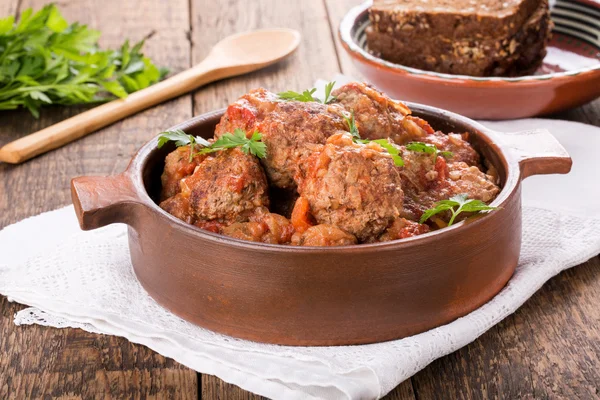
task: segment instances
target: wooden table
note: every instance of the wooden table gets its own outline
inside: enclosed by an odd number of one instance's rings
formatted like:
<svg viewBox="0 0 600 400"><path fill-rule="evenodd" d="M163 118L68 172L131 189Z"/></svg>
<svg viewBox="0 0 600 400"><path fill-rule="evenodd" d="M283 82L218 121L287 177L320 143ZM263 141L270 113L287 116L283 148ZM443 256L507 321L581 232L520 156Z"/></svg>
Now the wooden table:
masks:
<svg viewBox="0 0 600 400"><path fill-rule="evenodd" d="M0 228L29 216L70 204L69 180L74 176L92 174L114 174L123 170L136 149L162 129L206 111L223 107L251 88L263 86L275 91L309 88L317 78L327 78L341 72L360 78L337 40L336 29L341 16L359 0L251 1L234 0L220 2L209 0L74 0L59 2L67 20L84 22L102 31L102 46L118 46L126 38L136 41L155 30L154 36L147 42L146 51L156 63L178 72L201 60L218 40L232 33L262 27L289 27L302 31L302 45L293 57L277 65L243 77L222 81L124 120L72 144L18 166L0 164ZM472 398L600 398L600 258L595 258L552 279L520 309L467 347L436 361L392 392L389 399ZM12 321L13 314L24 307L0 297L0 398L106 398L165 398L248 399L257 397L213 376L199 374L142 346L132 344L121 338L87 333L76 329L56 329L37 326L16 327ZM45 109L37 121L25 111L0 112L0 145L73 115L85 108L57 108ZM598 101L557 116L600 126L600 105ZM1 0L0 16L17 13L28 7L41 8L45 0Z"/></svg>

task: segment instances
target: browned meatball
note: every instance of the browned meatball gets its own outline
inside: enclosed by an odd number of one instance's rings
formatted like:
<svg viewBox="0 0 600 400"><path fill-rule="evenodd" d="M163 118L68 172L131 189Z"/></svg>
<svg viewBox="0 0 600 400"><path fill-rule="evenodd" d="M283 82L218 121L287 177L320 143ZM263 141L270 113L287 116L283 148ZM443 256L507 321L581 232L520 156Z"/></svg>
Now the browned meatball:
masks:
<svg viewBox="0 0 600 400"><path fill-rule="evenodd" d="M244 153L238 148L210 154L198 165L194 173L180 182L181 192L161 203L161 207L179 218L191 223L200 223L204 221L217 221L223 223L229 223L248 220L248 216L258 207L269 205L267 181L263 171L256 157Z"/></svg>
<svg viewBox="0 0 600 400"><path fill-rule="evenodd" d="M301 246L317 246L321 247L330 246L337 246L352 245L357 243L357 240L355 236L335 226L324 224L309 227L305 232L297 232L292 236L291 243L292 245Z"/></svg>
<svg viewBox="0 0 600 400"><path fill-rule="evenodd" d="M339 131L348 129L342 116L344 111L340 105L326 105L316 102L282 101L275 94L262 89L255 89L242 97L234 103L230 105L216 128L215 138L227 132L232 132L236 128L244 129L249 134L256 130L262 133L262 139L267 147L267 157L261 160L271 184L281 188L295 188L295 183L293 178L301 161L311 153L311 146L315 144L323 144L329 136Z"/></svg>
<svg viewBox="0 0 600 400"><path fill-rule="evenodd" d="M389 138L397 144L402 144L412 141L417 141L434 131L424 120L409 115L411 112L409 108L401 102L393 100L379 91L364 83L352 82L341 87L333 92L336 97L336 102L344 106L347 111L354 111L357 127L362 138L374 139Z"/></svg>
<svg viewBox="0 0 600 400"><path fill-rule="evenodd" d="M235 238L257 242L276 244L288 244L294 233L294 229L290 221L286 218L280 215L274 213L270 213L267 208L261 207L256 210L249 218L250 222L238 222L223 228L221 232L226 235Z"/></svg>
<svg viewBox="0 0 600 400"><path fill-rule="evenodd" d="M470 166L462 162L448 164L448 181L452 190L452 195L461 194L466 194L471 199L476 199L488 203L492 201L498 194L500 190L495 181L495 178L482 172L480 169L474 166Z"/></svg>
<svg viewBox="0 0 600 400"><path fill-rule="evenodd" d="M423 234L429 232L430 228L426 225L411 221L403 218L399 218L392 223L388 228L378 239L379 242L382 242L407 238Z"/></svg>
<svg viewBox="0 0 600 400"><path fill-rule="evenodd" d="M480 157L479 155L466 139L468 138L468 133L462 134L454 134L456 133L445 134L441 132L435 132L434 134L428 135L421 139L422 142L435 145L439 151L448 151L452 153L452 157L448 158L452 162L464 162L472 166L477 166L480 162Z"/></svg>
<svg viewBox="0 0 600 400"><path fill-rule="evenodd" d="M297 176L298 190L301 196L308 201L311 213L317 223L333 225L354 235L362 242L381 234L394 219L398 218L403 206L403 195L400 172L387 152L375 143L363 144L354 143L349 133L333 135L320 150L313 153L306 161Z"/></svg>
<svg viewBox="0 0 600 400"><path fill-rule="evenodd" d="M168 154L165 160L165 165L163 173L161 177L162 187L161 196L161 200L164 200L173 196L181 191L180 184L181 180L191 175L194 171L196 167L206 156L204 155L195 155L190 163L190 146L182 146Z"/></svg>
<svg viewBox="0 0 600 400"><path fill-rule="evenodd" d="M433 207L436 202L447 199L458 194L466 194L469 199L477 199L487 203L494 199L500 191L495 178L484 173L477 166L470 166L463 162L449 163L442 157L437 157L434 169L435 178L423 186L412 184L416 179L408 180L403 174L403 187L405 195L403 216L410 219L418 220L425 210ZM421 183L427 180L420 180Z"/></svg>

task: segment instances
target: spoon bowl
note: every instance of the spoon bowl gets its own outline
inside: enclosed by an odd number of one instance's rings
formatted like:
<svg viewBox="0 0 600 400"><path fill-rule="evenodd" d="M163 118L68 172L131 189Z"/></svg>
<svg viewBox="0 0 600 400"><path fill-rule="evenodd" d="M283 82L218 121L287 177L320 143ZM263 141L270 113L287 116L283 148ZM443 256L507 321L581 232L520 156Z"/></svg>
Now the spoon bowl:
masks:
<svg viewBox="0 0 600 400"><path fill-rule="evenodd" d="M291 54L299 45L301 37L300 33L291 29L280 28L278 29L268 29L245 32L229 36L220 41L214 46L206 60L213 62L221 61L231 66L244 66L244 68L250 68L258 69L279 61ZM253 70L248 69L247 72Z"/></svg>

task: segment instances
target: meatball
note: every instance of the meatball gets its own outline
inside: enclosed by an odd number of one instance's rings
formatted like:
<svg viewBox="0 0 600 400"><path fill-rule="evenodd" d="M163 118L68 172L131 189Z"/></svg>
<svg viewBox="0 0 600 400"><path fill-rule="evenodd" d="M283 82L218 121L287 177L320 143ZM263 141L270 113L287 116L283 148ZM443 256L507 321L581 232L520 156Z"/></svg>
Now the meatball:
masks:
<svg viewBox="0 0 600 400"><path fill-rule="evenodd" d="M180 184L181 180L191 175L200 162L207 156L203 155L195 155L190 162L190 146L177 147L173 152L169 153L165 159L165 165L163 173L161 177L162 186L161 197L161 201L171 197L175 195L181 191Z"/></svg>
<svg viewBox="0 0 600 400"><path fill-rule="evenodd" d="M294 233L294 228L288 219L280 215L274 213L270 213L266 207L258 207L250 217L248 222L237 222L222 228L221 233L235 238L257 242L277 244L289 244Z"/></svg>
<svg viewBox="0 0 600 400"><path fill-rule="evenodd" d="M243 96L234 103L229 106L215 130L215 138L240 127L249 135L256 130L262 133L262 141L267 145L267 157L261 160L271 184L280 188L295 188L295 183L293 179L298 167L311 152L311 147L315 144L323 144L328 137L339 131L348 129L343 118L344 110L340 105L326 105L316 102L282 101L275 94L262 89L256 89Z"/></svg>
<svg viewBox="0 0 600 400"><path fill-rule="evenodd" d="M269 205L267 181L263 171L256 157L243 153L238 147L208 155L196 168L192 175L180 181L181 192L159 204L163 209L177 217L190 223L201 224L206 221L217 221L225 224L247 220L249 215L258 207Z"/></svg>
<svg viewBox="0 0 600 400"><path fill-rule="evenodd" d="M320 224L309 228L303 232L296 232L292 237L291 245L299 246L337 246L352 245L357 243L356 237L349 233L332 225Z"/></svg>
<svg viewBox="0 0 600 400"><path fill-rule="evenodd" d="M400 168L396 167L390 155L376 143L361 144L353 143L350 134L344 133L331 136L326 144L308 158L296 177L300 196L308 202L311 214L319 224L333 225L355 236L362 242L381 234L394 219L398 218L403 206L403 194L401 183Z"/></svg>
<svg viewBox="0 0 600 400"><path fill-rule="evenodd" d="M448 199L453 196L460 194L466 194L469 199L476 199L487 203L494 199L500 191L495 178L482 172L477 166L470 166L464 162L448 163L441 157L437 157L435 168L436 178L429 183L425 188L408 184L408 181L403 180L403 187L405 196L403 217L415 220L419 219L425 210L433 207L436 202Z"/></svg>
<svg viewBox="0 0 600 400"><path fill-rule="evenodd" d="M394 240L407 238L423 234L429 232L429 228L427 225L418 223L403 218L399 218L393 222L390 226L378 239L379 242L382 242Z"/></svg>
<svg viewBox="0 0 600 400"><path fill-rule="evenodd" d="M452 190L452 195L461 194L466 194L468 198L480 200L487 203L493 200L498 194L500 189L495 182L495 178L483 172L475 166L470 166L462 162L448 164L448 181Z"/></svg>
<svg viewBox="0 0 600 400"><path fill-rule="evenodd" d="M466 139L468 138L468 133L462 134L451 133L449 134L445 134L441 132L435 132L434 134L428 135L421 139L422 142L434 145L440 151L448 151L452 153L450 160L453 162L464 162L471 166L478 166L480 162L480 156Z"/></svg>
<svg viewBox="0 0 600 400"><path fill-rule="evenodd" d="M333 92L337 103L341 104L346 110L354 112L357 127L362 138L375 139L388 138L398 144L404 144L410 141L417 141L434 131L425 120L408 115L412 112L407 106L400 102L394 100L365 83L352 82L341 87Z"/></svg>

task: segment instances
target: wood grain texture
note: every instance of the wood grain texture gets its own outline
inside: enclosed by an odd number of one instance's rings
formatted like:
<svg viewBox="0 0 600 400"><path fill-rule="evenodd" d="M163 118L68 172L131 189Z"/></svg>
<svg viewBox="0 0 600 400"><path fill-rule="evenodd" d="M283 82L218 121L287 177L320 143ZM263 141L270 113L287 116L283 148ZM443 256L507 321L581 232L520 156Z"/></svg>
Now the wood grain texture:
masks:
<svg viewBox="0 0 600 400"><path fill-rule="evenodd" d="M365 80L364 76L355 67L351 58L342 46L338 33L340 22L346 13L353 7L363 3L363 0L323 0L326 5L331 29L331 34L334 40L337 55L340 67L342 73L358 80Z"/></svg>
<svg viewBox="0 0 600 400"><path fill-rule="evenodd" d="M244 390L235 385L226 382L219 379L214 376L203 374L201 378L201 389L200 398L204 400L219 400L223 399L239 400L266 400L266 398Z"/></svg>
<svg viewBox="0 0 600 400"><path fill-rule="evenodd" d="M198 386L196 373L139 345L135 345L122 338L90 334L80 330L47 328L38 326L16 327L11 318L22 307L0 298L0 398L152 398L197 399ZM166 128L191 116L191 96L186 96L154 108L111 126L68 146L39 157L19 166L0 164L0 228L29 216L70 203L70 178L84 174L114 174L123 170L136 150L160 129ZM146 52L160 65L169 65L174 72L190 67L190 45L186 35L189 25L187 1L155 1L84 0L59 3L67 20L84 22L103 32L101 43L105 46L119 46L126 36L135 42L155 29L156 33L147 43ZM5 143L75 114L86 107L55 107L44 109L38 121L24 111L0 112L0 143ZM32 6L37 9L47 2L40 0L30 1L22 0L21 9Z"/></svg>
<svg viewBox="0 0 600 400"><path fill-rule="evenodd" d="M15 14L18 7L18 0L5 0L1 2L0 3L0 18L3 18L4 16L13 15Z"/></svg>

